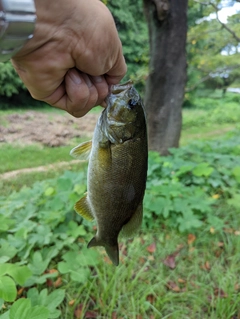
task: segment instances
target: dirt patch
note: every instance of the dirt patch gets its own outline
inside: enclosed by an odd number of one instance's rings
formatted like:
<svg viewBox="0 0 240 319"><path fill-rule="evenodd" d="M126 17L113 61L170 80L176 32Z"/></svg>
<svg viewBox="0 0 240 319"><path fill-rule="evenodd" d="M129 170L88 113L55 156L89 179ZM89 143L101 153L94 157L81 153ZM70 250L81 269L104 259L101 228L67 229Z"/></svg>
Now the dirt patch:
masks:
<svg viewBox="0 0 240 319"><path fill-rule="evenodd" d="M75 118L67 113L57 114L51 112L27 111L23 113L16 113L4 116L2 116L0 124L0 142L11 143L18 142L19 144L28 145L34 143L39 143L46 146L52 147L56 147L68 144L70 139L75 138L87 137L91 138L93 134L94 128L99 114L93 113L88 114L82 118Z"/></svg>
<svg viewBox="0 0 240 319"><path fill-rule="evenodd" d="M50 170L52 171L61 168L65 168L69 167L73 164L76 164L80 162L79 160L71 160L73 161L66 162L62 162L41 166L30 168L26 168L12 171L4 173L0 175L0 180L3 179L10 179L22 174L26 174L36 172L45 172Z"/></svg>

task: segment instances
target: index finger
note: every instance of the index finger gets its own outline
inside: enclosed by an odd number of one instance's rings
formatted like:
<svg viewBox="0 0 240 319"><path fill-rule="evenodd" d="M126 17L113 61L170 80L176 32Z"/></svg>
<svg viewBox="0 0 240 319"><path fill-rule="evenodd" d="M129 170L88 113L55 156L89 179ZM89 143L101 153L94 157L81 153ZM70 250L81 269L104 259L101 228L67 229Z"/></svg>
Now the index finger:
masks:
<svg viewBox="0 0 240 319"><path fill-rule="evenodd" d="M127 71L127 66L124 57L122 53L122 50L120 50L115 64L105 75L105 78L108 84L111 85L118 84L125 75Z"/></svg>

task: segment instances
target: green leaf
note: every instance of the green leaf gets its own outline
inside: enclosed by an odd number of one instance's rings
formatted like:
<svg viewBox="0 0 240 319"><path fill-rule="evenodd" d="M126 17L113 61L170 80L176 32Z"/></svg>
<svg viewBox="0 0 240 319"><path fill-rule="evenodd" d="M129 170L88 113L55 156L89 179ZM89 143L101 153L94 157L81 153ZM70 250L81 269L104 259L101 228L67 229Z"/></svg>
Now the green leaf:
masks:
<svg viewBox="0 0 240 319"><path fill-rule="evenodd" d="M26 266L17 266L19 267L14 267L9 273L19 285L24 285L28 278L30 278L32 274L31 270Z"/></svg>
<svg viewBox="0 0 240 319"><path fill-rule="evenodd" d="M12 278L11 278L7 276L1 276L0 279L0 298L8 302L12 302L16 299L17 295L17 291L15 283Z"/></svg>
<svg viewBox="0 0 240 319"><path fill-rule="evenodd" d="M234 193L236 194L232 194L232 198L227 200L227 203L232 206L236 208L236 209L240 209L240 194Z"/></svg>
<svg viewBox="0 0 240 319"><path fill-rule="evenodd" d="M68 225L68 229L67 234L75 238L80 237L82 237L86 235L87 233L83 225L79 225L75 222L74 221L70 221Z"/></svg>
<svg viewBox="0 0 240 319"><path fill-rule="evenodd" d="M72 189L73 185L73 184L72 180L68 178L60 177L57 181L57 188L56 192L58 193L62 191L66 191L66 189Z"/></svg>
<svg viewBox="0 0 240 319"><path fill-rule="evenodd" d="M77 184L74 186L74 190L73 191L79 195L83 195L86 190L86 185L81 184Z"/></svg>
<svg viewBox="0 0 240 319"><path fill-rule="evenodd" d="M25 319L46 319L50 318L50 312L49 311L46 307L40 306L36 306L28 310L27 318ZM51 318L55 318L53 317L51 317Z"/></svg>
<svg viewBox="0 0 240 319"><path fill-rule="evenodd" d="M11 219L10 219L7 217L0 214L0 232L4 232L8 230L12 225L14 225L15 222Z"/></svg>
<svg viewBox="0 0 240 319"><path fill-rule="evenodd" d="M61 303L64 299L65 295L65 290L61 289L58 289L54 291L48 295L47 289L44 289L39 293L36 288L33 288L28 291L27 297L31 300L32 306L34 306L38 305L45 306L49 311L49 316L51 319L55 318L59 318L60 312L57 308Z"/></svg>
<svg viewBox="0 0 240 319"><path fill-rule="evenodd" d="M46 307L40 306L36 306L32 307L31 305L31 301L28 299L18 299L12 306L10 310L10 319L48 319L49 317L49 311Z"/></svg>
<svg viewBox="0 0 240 319"><path fill-rule="evenodd" d="M5 262L12 258L16 255L17 251L17 250L14 246L10 245L7 241L2 241L0 249L0 262L1 264L1 260L4 256L5 258Z"/></svg>
<svg viewBox="0 0 240 319"><path fill-rule="evenodd" d="M22 299L18 299L12 306L10 310L10 319L27 319L29 309L31 308L31 304L30 300L21 298Z"/></svg>
<svg viewBox="0 0 240 319"><path fill-rule="evenodd" d="M235 167L232 171L232 175L233 174L237 181L238 182L240 183L240 166Z"/></svg>
<svg viewBox="0 0 240 319"><path fill-rule="evenodd" d="M29 265L29 269L31 270L34 275L40 275L46 270L48 265L50 261L49 259L45 260L43 260L43 258L40 252L38 251L36 251L33 255L33 257L31 263Z"/></svg>
<svg viewBox="0 0 240 319"><path fill-rule="evenodd" d="M47 196L51 196L55 193L55 189L52 187L48 187L45 191L44 195Z"/></svg>
<svg viewBox="0 0 240 319"><path fill-rule="evenodd" d="M12 268L12 264L8 263L3 263L5 264L0 264L0 276L2 276L8 273L8 270Z"/></svg>
<svg viewBox="0 0 240 319"><path fill-rule="evenodd" d="M77 264L81 266L96 266L99 262L99 253L95 250L90 250L85 247L85 248L82 249L80 254L78 254L77 259Z"/></svg>
<svg viewBox="0 0 240 319"><path fill-rule="evenodd" d="M56 289L56 290L49 294L46 302L45 305L48 309L50 313L50 318L58 318L60 313L60 311L56 309L62 302L64 300L65 294L65 290L61 289Z"/></svg>
<svg viewBox="0 0 240 319"><path fill-rule="evenodd" d="M0 315L0 319L10 319L10 310L4 313L5 314Z"/></svg>
<svg viewBox="0 0 240 319"><path fill-rule="evenodd" d="M59 262L58 265L58 269L60 273L65 274L69 272L70 272L69 264L66 262Z"/></svg>
<svg viewBox="0 0 240 319"><path fill-rule="evenodd" d="M215 170L211 167L210 167L208 163L201 163L195 167L192 171L192 173L196 176L200 177L201 176L207 176L211 175L211 173Z"/></svg>
<svg viewBox="0 0 240 319"><path fill-rule="evenodd" d="M0 308L1 310L4 303L4 300L0 298Z"/></svg>
<svg viewBox="0 0 240 319"><path fill-rule="evenodd" d="M86 268L80 268L82 269L78 269L80 270L78 271L71 270L70 275L70 276L72 280L73 281L81 283L85 283L88 279L90 272L90 270Z"/></svg>
<svg viewBox="0 0 240 319"><path fill-rule="evenodd" d="M182 232L187 231L191 231L192 229L201 227L203 223L197 217L192 214L191 215L180 217L177 218L177 222L179 223L179 231Z"/></svg>

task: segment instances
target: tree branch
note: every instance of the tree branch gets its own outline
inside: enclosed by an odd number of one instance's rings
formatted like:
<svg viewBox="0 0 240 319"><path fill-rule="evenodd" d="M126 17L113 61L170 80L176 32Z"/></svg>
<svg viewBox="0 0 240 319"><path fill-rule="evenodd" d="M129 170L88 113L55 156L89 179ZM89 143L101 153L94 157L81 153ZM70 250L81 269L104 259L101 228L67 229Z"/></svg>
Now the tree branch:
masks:
<svg viewBox="0 0 240 319"><path fill-rule="evenodd" d="M237 42L240 42L240 37L238 37L236 33L232 30L224 23L219 19L218 12L219 11L217 6L214 3L210 2L202 2L197 0L193 0L196 2L206 6L209 5L210 5L214 8L218 22L222 25L222 27L228 31L233 37ZM239 3L240 1L240 0L238 1Z"/></svg>
<svg viewBox="0 0 240 319"><path fill-rule="evenodd" d="M196 87L207 80L211 77L209 73L208 75L199 80L199 81L190 87L188 88L187 86L185 89L185 93L190 92L196 89Z"/></svg>
<svg viewBox="0 0 240 319"><path fill-rule="evenodd" d="M230 71L240 68L240 65L236 65L229 67L225 67L221 69L218 69L214 71L212 71L207 75L202 78L196 83L190 87L189 88L185 88L185 93L188 92L190 92L196 89L197 86L211 78L212 78L212 75L211 74L219 72L217 73L227 72L225 71Z"/></svg>

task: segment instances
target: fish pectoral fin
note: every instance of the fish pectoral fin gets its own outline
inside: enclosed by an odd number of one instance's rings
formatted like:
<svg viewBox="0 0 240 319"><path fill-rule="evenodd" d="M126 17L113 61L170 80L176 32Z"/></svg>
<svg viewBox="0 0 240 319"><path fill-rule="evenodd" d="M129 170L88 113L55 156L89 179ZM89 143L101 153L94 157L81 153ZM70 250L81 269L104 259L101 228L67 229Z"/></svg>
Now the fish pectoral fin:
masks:
<svg viewBox="0 0 240 319"><path fill-rule="evenodd" d="M141 226L143 214L143 207L142 202L141 202L132 216L128 223L124 225L120 233L121 236L126 238L130 238L134 236L140 228Z"/></svg>
<svg viewBox="0 0 240 319"><path fill-rule="evenodd" d="M92 142L91 140L80 144L75 147L70 151L70 155L75 158L83 160L88 160L89 158L90 153L92 148Z"/></svg>
<svg viewBox="0 0 240 319"><path fill-rule="evenodd" d="M95 237L93 237L88 244L87 248L89 248L97 246L103 246L105 249L110 259L115 266L118 266L119 262L119 249L117 241L116 244L112 245L105 244L103 241L99 240Z"/></svg>
<svg viewBox="0 0 240 319"><path fill-rule="evenodd" d="M86 195L77 202L76 203L74 207L75 211L80 215L87 220L91 221L94 220L94 217L89 206L87 198L87 195Z"/></svg>

